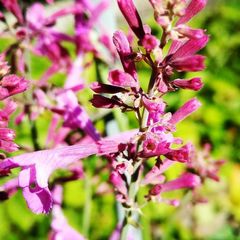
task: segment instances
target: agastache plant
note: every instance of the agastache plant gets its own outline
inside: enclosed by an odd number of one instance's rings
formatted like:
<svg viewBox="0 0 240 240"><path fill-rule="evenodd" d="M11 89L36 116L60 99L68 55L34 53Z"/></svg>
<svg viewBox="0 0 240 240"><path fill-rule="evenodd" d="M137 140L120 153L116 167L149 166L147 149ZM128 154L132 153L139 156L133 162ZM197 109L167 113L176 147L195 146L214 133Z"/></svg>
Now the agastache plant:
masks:
<svg viewBox="0 0 240 240"><path fill-rule="evenodd" d="M31 134L34 150L25 149L26 153L10 157L3 156L0 162L0 176L4 177L11 174L11 169L20 168L17 176L0 186L0 200L6 200L20 188L29 208L35 214L54 212L49 239L85 239L82 235L71 227L63 213L62 206L63 183L84 178L84 172L81 159L94 155L106 160L104 168L109 170L109 181L115 192L116 199L123 207L124 219L120 220L110 239L130 239L129 224L138 227L137 218L142 211L142 207L150 201L178 206L181 200L165 198L163 193L180 189L195 190L207 178L219 181L217 173L224 161L211 161L209 147L205 147L205 151L198 153L191 143L184 143L182 139L174 136L176 125L197 110L202 105L195 97L189 100L173 113L168 111L164 96L181 88L197 91L204 87L200 77L188 79L174 78L178 72L198 72L204 69L204 56L196 54L207 44L209 38L203 29L194 29L185 25L206 6L206 0L148 0L154 12L154 18L162 31L160 39L152 33L151 27L144 24L132 0L116 0L122 14L129 26L129 35L120 30L114 33L112 41L103 25L99 21L100 16L108 6L110 2L103 0L97 6L86 0L77 0L70 6L47 15L44 6L36 2L24 12L17 1L1 1L4 7L15 16L17 23L10 27L4 15L0 12L0 19L6 28L2 34L11 35L16 41L6 49L0 58L0 101L25 91L30 82L15 74L23 76L29 74L29 63L25 55L29 53L48 58L52 64L38 81L30 81L33 91L28 93L32 102L17 101L21 112L15 120L16 124L21 124L27 116L32 125ZM135 112L138 128L109 137L98 132L83 106L78 102L77 93L87 87L82 74L95 64L113 65L118 56L123 68L109 71L108 81L102 81L99 75L96 82L91 84L91 88L95 93L91 101L93 107L109 109L118 108L124 112ZM17 150L17 146L14 142L15 132L7 127L9 116L18 106L7 99L6 108L0 111L0 148L8 153ZM39 147L34 122L44 110L50 112L52 116L45 147ZM73 35L60 32L55 26L58 19L68 15L74 16L75 26ZM184 165L184 171L177 178L169 180L164 173L177 163ZM60 70L67 76L62 87L51 86L49 79ZM144 80L148 85L146 91L143 87L137 67L139 63L148 65L149 78ZM51 181L50 176L58 169L66 169L70 174ZM63 42L71 44L75 47L74 60ZM99 29L97 46L92 37L96 32L95 27ZM145 198L139 201L139 193L145 190ZM5 57L10 59L13 72L6 62ZM106 53L101 52L100 48L105 48ZM81 136L77 130L83 131ZM149 163L153 158L154 164Z"/></svg>

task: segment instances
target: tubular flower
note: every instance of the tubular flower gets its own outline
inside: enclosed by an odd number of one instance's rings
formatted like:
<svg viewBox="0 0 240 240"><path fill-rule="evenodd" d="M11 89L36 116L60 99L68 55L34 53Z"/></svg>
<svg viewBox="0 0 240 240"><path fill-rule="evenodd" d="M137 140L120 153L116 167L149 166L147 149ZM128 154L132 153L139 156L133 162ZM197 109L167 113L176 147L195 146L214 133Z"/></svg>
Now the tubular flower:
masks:
<svg viewBox="0 0 240 240"><path fill-rule="evenodd" d="M48 180L52 172L60 168L64 168L82 158L87 157L98 152L97 147L94 143L91 146L87 145L81 145L69 146L55 149L51 150L46 150L30 153L23 154L12 158L6 159L0 163L0 169L5 170L12 169L18 167L22 168L18 178L19 187L23 189L23 194L28 206L33 212L37 214L44 213L48 213L52 207L52 199L50 191L48 187Z"/></svg>

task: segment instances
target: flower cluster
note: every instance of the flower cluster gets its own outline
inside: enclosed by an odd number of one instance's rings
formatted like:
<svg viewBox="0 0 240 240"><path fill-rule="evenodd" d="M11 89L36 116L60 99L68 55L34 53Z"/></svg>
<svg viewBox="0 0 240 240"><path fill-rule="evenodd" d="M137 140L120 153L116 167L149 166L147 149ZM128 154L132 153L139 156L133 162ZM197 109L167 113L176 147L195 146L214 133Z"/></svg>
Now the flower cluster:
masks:
<svg viewBox="0 0 240 240"><path fill-rule="evenodd" d="M5 60L5 58L4 54L0 54L0 99L1 101L8 98L13 95L23 92L27 89L28 85L28 81L26 80L22 77L18 77L17 75L13 74L10 73L10 68ZM10 115L14 112L17 106L14 102L9 99L5 101L5 105L6 104L4 108L0 110L0 149L1 149L7 152L12 152L17 150L18 146L13 141L15 137L15 133L13 129L8 128L8 124Z"/></svg>
<svg viewBox="0 0 240 240"><path fill-rule="evenodd" d="M183 144L182 139L173 137L177 124L199 108L202 104L195 98L191 99L173 113L165 111L167 104L164 100L164 96L169 92L182 88L197 91L204 87L201 78L197 77L190 79L173 79L177 72L196 72L204 69L204 56L195 54L207 44L209 38L202 29L191 29L185 24L206 6L206 1L201 0L183 1L150 1L153 8L155 19L162 29L161 39L153 35L150 26L143 24L140 16L132 0L118 0L118 5L131 30L137 39L137 48L122 31L115 32L113 40L124 70L111 70L108 78L109 84L93 83L92 90L96 93L93 97L92 104L98 108L119 108L123 111L134 111L139 124L139 131L127 144L120 144L117 151L113 148L108 157L112 167L112 172L110 176L110 181L114 186L118 200L122 203L126 210L124 223L132 222L132 214L140 208L137 202L137 195L140 188L148 186L149 190L146 196L146 201L166 201L174 206L178 204L179 200L167 200L161 197L164 192L185 188L191 189L199 186L204 178L209 177L217 181L217 171L222 162L215 162L213 168L204 160L207 168L201 167L192 144L191 143ZM150 77L147 92L142 89L139 79L136 65L140 62L144 62L149 65ZM176 179L167 180L164 174L166 170L177 162L179 162L186 165L186 171ZM155 165L149 170L148 159L155 158ZM165 51L170 40L171 42L169 50ZM112 97L105 96L111 94Z"/></svg>
<svg viewBox="0 0 240 240"><path fill-rule="evenodd" d="M16 1L1 1L6 9L15 16L17 23L10 27L4 14L0 13L0 19L6 26L4 33L14 35L16 42L8 47L0 58L0 101L27 89L28 83L25 79L10 73L10 69L5 61L5 56L15 60L11 63L16 73L23 75L28 73L28 63L25 57L26 52L48 58L51 64L38 81L32 82L33 90L30 94L31 103L19 102L22 111L15 121L19 125L27 115L32 125L32 137L34 150L0 161L0 177L10 174L12 169L20 168L18 176L0 186L0 200L6 200L20 188L29 208L36 214L49 213L53 208L53 221L51 226L50 239L82 239L84 238L69 226L61 208L62 200L62 189L59 183L81 179L84 175L81 160L94 154L107 160L106 166L109 170L109 180L115 191L117 200L122 204L125 214L125 220L119 223L115 234L123 232L128 223L133 223L132 215L142 210L137 197L141 188L146 192L144 201L166 202L177 207L181 201L175 199L166 199L163 193L184 188L189 190L197 188L207 178L218 180L217 172L223 161L211 161L208 149L198 154L191 143L186 143L180 138L175 137L176 125L197 110L202 105L195 97L189 100L173 113L168 111L165 95L180 88L198 91L204 86L200 77L184 79L174 77L180 72L197 72L203 70L205 57L196 53L207 45L209 39L204 30L191 28L186 24L206 6L206 0L149 0L154 12L154 18L161 29L161 37L154 35L150 26L144 24L132 0L117 0L118 6L130 28L129 36L120 30L115 32L112 41L104 27L98 19L110 2L103 0L96 5L87 0L75 0L72 5L48 15L43 4L35 3L24 12ZM99 69L97 69L97 82L90 84L94 94L91 102L94 107L107 109L120 108L122 112L131 111L135 113L138 128L109 137L101 135L96 129L85 109L78 101L77 93L86 87L82 73L94 64L98 67L98 63L113 65L118 55L123 69L113 69L108 73L108 82L99 78ZM17 150L17 146L13 141L15 135L13 130L7 128L9 116L16 108L13 102L8 101L5 108L0 113L0 148L9 152ZM41 148L38 144L34 122L43 111L48 111L52 117L45 146ZM56 21L67 15L73 15L75 24L73 36L56 29ZM60 70L67 75L62 88L49 84L49 79ZM148 85L146 91L141 84L138 63L148 65L149 79L143 79ZM174 179L167 179L165 172L177 164L185 166L183 172ZM71 175L51 182L50 177L56 169L67 169ZM74 61L64 42L71 44L74 48ZM96 38L96 25L100 30ZM102 48L108 51L104 55Z"/></svg>

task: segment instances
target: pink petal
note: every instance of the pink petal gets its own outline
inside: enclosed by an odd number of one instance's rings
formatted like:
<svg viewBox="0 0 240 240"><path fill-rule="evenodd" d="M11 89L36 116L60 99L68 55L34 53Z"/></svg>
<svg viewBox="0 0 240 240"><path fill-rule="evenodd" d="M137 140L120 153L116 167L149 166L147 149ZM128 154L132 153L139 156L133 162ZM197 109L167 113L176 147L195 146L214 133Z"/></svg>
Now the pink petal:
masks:
<svg viewBox="0 0 240 240"><path fill-rule="evenodd" d="M122 87L138 87L138 82L129 74L119 70L113 70L109 72L109 74L108 78L109 82L113 84L114 85Z"/></svg>
<svg viewBox="0 0 240 240"><path fill-rule="evenodd" d="M173 59L181 58L195 54L198 51L204 47L205 47L209 39L210 38L206 35L205 34L202 38L196 39L191 39L186 42L177 49L176 52L174 52L170 59L172 60Z"/></svg>
<svg viewBox="0 0 240 240"><path fill-rule="evenodd" d="M190 173L184 173L183 175L176 179L165 183L161 185L161 190L162 192L166 192L180 189L185 188L194 188L200 185L201 184L201 180L200 177L194 174Z"/></svg>
<svg viewBox="0 0 240 240"><path fill-rule="evenodd" d="M23 188L23 195L26 201L29 208L36 214L42 214L40 213L48 214L52 207L52 201L51 194L48 188L40 188L36 187L35 189L32 189L28 187L24 187L26 188Z"/></svg>
<svg viewBox="0 0 240 240"><path fill-rule="evenodd" d="M145 34L142 22L140 17L134 4L132 0L118 0L118 5L121 11L129 25L133 31L139 39L143 39L143 38Z"/></svg>
<svg viewBox="0 0 240 240"><path fill-rule="evenodd" d="M177 26L178 25L186 23L193 17L197 14L206 6L207 2L207 0L191 0L191 1L187 7L185 11L184 17L183 15L177 22Z"/></svg>
<svg viewBox="0 0 240 240"><path fill-rule="evenodd" d="M187 102L174 113L171 118L170 123L175 124L183 120L184 119L199 108L201 105L201 104L195 97Z"/></svg>
<svg viewBox="0 0 240 240"><path fill-rule="evenodd" d="M114 34L113 38L113 42L116 47L117 50L121 60L124 70L132 76L133 76L133 78L137 80L137 73L134 61L130 59L126 59L133 54L132 50L129 44L129 42L125 34L121 31L116 31Z"/></svg>

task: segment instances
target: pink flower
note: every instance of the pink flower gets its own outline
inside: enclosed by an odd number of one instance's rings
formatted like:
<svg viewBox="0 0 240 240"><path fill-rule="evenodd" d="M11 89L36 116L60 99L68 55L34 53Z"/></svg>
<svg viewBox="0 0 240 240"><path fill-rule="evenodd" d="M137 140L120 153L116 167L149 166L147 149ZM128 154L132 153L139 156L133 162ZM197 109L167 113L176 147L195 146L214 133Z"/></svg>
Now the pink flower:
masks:
<svg viewBox="0 0 240 240"><path fill-rule="evenodd" d="M0 109L0 126L1 128L9 126L8 125L8 123L10 115L15 111L17 107L16 103L10 100L7 100L5 106L1 111Z"/></svg>
<svg viewBox="0 0 240 240"><path fill-rule="evenodd" d="M23 190L23 194L28 206L33 212L37 214L42 213L48 213L52 206L52 197L50 192L48 188L48 180L53 171L60 168L64 168L82 158L87 157L98 152L97 144L86 145L82 144L78 145L63 147L51 150L46 150L23 154L12 158L6 159L0 163L0 170L6 170L18 167L22 167L18 177L19 185Z"/></svg>
<svg viewBox="0 0 240 240"><path fill-rule="evenodd" d="M113 84L114 85L122 87L130 87L137 88L139 87L138 83L130 74L123 72L119 70L113 70L109 72L109 76L108 78L109 82Z"/></svg>
<svg viewBox="0 0 240 240"><path fill-rule="evenodd" d="M210 153L211 149L211 145L209 144L205 144L202 151L193 151L192 160L193 161L188 162L187 166L190 171L194 171L196 173L203 179L209 178L215 181L219 181L219 177L218 174L220 167L226 162L223 160L215 160L211 157Z"/></svg>
<svg viewBox="0 0 240 240"><path fill-rule="evenodd" d="M56 204L56 205L53 206L52 215L53 215L53 219L51 224L52 232L50 233L49 240L57 240L61 239L66 240L84 240L85 238L73 228L69 225L67 220L62 211L61 207Z"/></svg>
<svg viewBox="0 0 240 240"><path fill-rule="evenodd" d="M177 31L182 35L189 38L193 38L197 39L201 38L205 35L205 31L201 29L193 29L185 25L178 25L176 28Z"/></svg>
<svg viewBox="0 0 240 240"><path fill-rule="evenodd" d="M115 136L109 137L102 139L98 142L99 146L99 155L104 155L114 153L119 153L119 149L121 144L125 144L127 143L137 134L137 130L130 130L132 131L127 131L119 134Z"/></svg>
<svg viewBox="0 0 240 240"><path fill-rule="evenodd" d="M143 39L142 42L143 47L149 52L153 51L158 45L159 47L160 42L156 37L150 34L146 34Z"/></svg>
<svg viewBox="0 0 240 240"><path fill-rule="evenodd" d="M94 52L92 53L97 54L97 51L95 46L92 42L91 38L91 34L94 24L96 24L100 16L103 12L108 6L109 2L105 0L99 2L96 6L91 3L91 1L87 0L81 1L83 0L75 0L75 8L79 8L83 10L75 14L75 40L77 48L77 53ZM89 16L88 18L84 17L86 12L89 12Z"/></svg>
<svg viewBox="0 0 240 240"><path fill-rule="evenodd" d="M100 140L100 136L86 112L83 107L79 105L78 101L76 96L72 90L66 90L59 94L58 94L57 98L59 109L57 110L61 110L64 118L64 124L62 124L66 127L69 127L73 129L77 129L78 128L83 129L85 133L86 133L90 136L96 141Z"/></svg>
<svg viewBox="0 0 240 240"><path fill-rule="evenodd" d="M0 82L0 100L2 100L8 97L22 92L26 90L28 86L28 81L27 81L23 78L21 78L15 75L7 75L2 78Z"/></svg>
<svg viewBox="0 0 240 240"><path fill-rule="evenodd" d="M180 176L180 177L176 179L165 183L161 185L161 192L166 192L180 189L185 188L194 188L200 185L201 184L201 180L200 177L195 174L189 173L184 173L184 174Z"/></svg>
<svg viewBox="0 0 240 240"><path fill-rule="evenodd" d="M114 34L113 38L113 42L116 47L118 53L124 69L126 73L130 74L136 81L137 79L137 73L134 61L130 58L133 54L133 52L129 44L129 42L127 38L123 32L121 31L116 31Z"/></svg>
<svg viewBox="0 0 240 240"><path fill-rule="evenodd" d="M169 181L165 183L160 184L156 184L153 188L150 189L149 194L153 196L159 195L159 194L163 192L167 192L176 190L184 188L194 188L198 187L201 183L201 181L200 177L195 174L189 173L183 173L179 178Z"/></svg>
<svg viewBox="0 0 240 240"><path fill-rule="evenodd" d="M12 12L19 22L20 23L22 24L24 21L21 9L18 3L18 0L1 0L1 1L3 5L8 11Z"/></svg>
<svg viewBox="0 0 240 240"><path fill-rule="evenodd" d="M193 112L197 110L201 105L201 104L195 97L187 102L174 113L171 118L170 123L175 124L181 121L191 114Z"/></svg>
<svg viewBox="0 0 240 240"><path fill-rule="evenodd" d="M13 141L15 137L15 132L11 129L7 128L9 119L9 116L14 112L16 108L16 104L14 102L10 101L9 100L6 104L6 106L0 112L0 149L1 149L7 152L13 152L17 150L18 149L18 145L13 142Z"/></svg>
<svg viewBox="0 0 240 240"><path fill-rule="evenodd" d="M193 147L192 144L187 144L185 145L179 149L175 150L175 149L170 151L166 154L164 155L169 159L174 161L183 162L189 162L191 160L191 156Z"/></svg>
<svg viewBox="0 0 240 240"><path fill-rule="evenodd" d="M186 56L181 58L177 58L169 61L169 65L171 66L178 71L183 71L190 72L201 71L205 68L204 63L205 57L200 55L189 55L191 56Z"/></svg>
<svg viewBox="0 0 240 240"><path fill-rule="evenodd" d="M170 151L170 146L173 141L173 138L171 133L164 133L163 131L156 134L154 134L150 133L146 134L146 138L143 143L143 152L140 154L144 157L148 157L164 155Z"/></svg>
<svg viewBox="0 0 240 240"><path fill-rule="evenodd" d="M173 81L172 82L173 85L177 87L183 88L184 89L188 89L196 91L200 90L203 86L203 84L201 80L201 78L193 78L189 80L181 79L177 79Z"/></svg>
<svg viewBox="0 0 240 240"><path fill-rule="evenodd" d="M206 35L204 35L200 38L195 39L195 38L190 39L179 46L178 47L173 43L170 49L169 55L170 54L173 54L169 56L169 61L177 60L176 59L185 57L190 56L194 54L198 51L205 47L209 39L210 38Z"/></svg>
<svg viewBox="0 0 240 240"><path fill-rule="evenodd" d="M167 159L159 166L153 166L151 170L147 173L142 181L143 186L144 185L151 184L156 184L163 183L165 179L164 175L163 174L171 165L175 164L175 162Z"/></svg>
<svg viewBox="0 0 240 240"><path fill-rule="evenodd" d="M132 0L118 0L118 5L121 11L129 25L132 30L139 39L143 39L145 33L141 19L134 4Z"/></svg>
<svg viewBox="0 0 240 240"><path fill-rule="evenodd" d="M67 89L74 91L78 91L84 88L84 79L81 78L81 75L83 71L83 59L81 54L79 54L76 59L73 63L71 67L67 76L67 79L65 83L64 88Z"/></svg>
<svg viewBox="0 0 240 240"><path fill-rule="evenodd" d="M143 104L149 112L151 115L154 112L159 114L163 114L165 109L166 105L162 99L161 98L157 98L152 100L147 98L147 97L143 96L145 97L142 98Z"/></svg>
<svg viewBox="0 0 240 240"><path fill-rule="evenodd" d="M181 17L179 19L177 22L177 26L178 25L186 23L193 17L197 14L206 6L207 2L207 0L191 0L189 4L188 5L185 10L185 14Z"/></svg>
<svg viewBox="0 0 240 240"><path fill-rule="evenodd" d="M119 240L121 235L122 228L122 224L120 223L118 223L116 227L112 233L109 239L110 240Z"/></svg>

